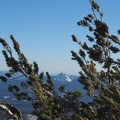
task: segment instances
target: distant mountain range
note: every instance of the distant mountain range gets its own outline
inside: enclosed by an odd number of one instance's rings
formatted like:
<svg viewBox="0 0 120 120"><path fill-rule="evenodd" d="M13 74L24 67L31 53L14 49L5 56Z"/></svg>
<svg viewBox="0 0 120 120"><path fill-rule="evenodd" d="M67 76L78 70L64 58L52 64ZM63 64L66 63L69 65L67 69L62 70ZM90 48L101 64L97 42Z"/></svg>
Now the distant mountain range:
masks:
<svg viewBox="0 0 120 120"><path fill-rule="evenodd" d="M55 75L50 75L52 78L53 82L55 79L56 81L60 81L60 82L71 82L74 81L74 79L77 79L79 77L75 75L67 75L66 73L63 72L61 72ZM27 79L25 78L26 77L21 74L21 73L15 73L15 74L13 74L10 78L8 78L8 80L14 80L15 78L16 80ZM5 76L6 73L9 73L8 71L0 71L0 76ZM45 75L44 78L46 79L47 76ZM17 78L17 79L16 79Z"/></svg>
<svg viewBox="0 0 120 120"><path fill-rule="evenodd" d="M9 92L8 91L8 85L16 85L20 87L21 87L21 82L24 81L25 83L26 79L24 76L20 77L18 77L22 75L20 74L15 74L13 75L11 80L8 80L5 84L4 82L0 80L0 102L6 101L12 104L16 107L20 109L24 114L29 113L33 110L33 107L31 101L21 101L17 100L13 94ZM78 76L74 75L68 75L63 72L60 73L56 75L51 75L52 80L54 84L54 89L57 94L61 96L63 93L62 94L59 90L59 88L63 83L65 86L66 91L70 91L79 90L81 91L83 95L80 99L82 101L87 102L85 103L92 101L93 99L86 94L88 92L84 89L83 88L84 86L80 83L78 81ZM5 71L0 71L0 75L6 75L4 74L9 72ZM120 82L116 83L120 86ZM22 91L25 91L23 90L25 89L21 88ZM46 75L45 78L46 79L47 79ZM17 77L17 79L13 79L15 78Z"/></svg>
<svg viewBox="0 0 120 120"><path fill-rule="evenodd" d="M23 92L24 90L25 89L21 88L21 82L24 81L25 83L26 79L24 76L19 78L20 75L21 77L21 74L16 74L11 77L14 78L19 77L16 79L9 80L5 83L1 81L0 82L0 101L3 102L1 101L6 101L12 104L18 108L23 112L25 113L26 111L29 112L33 110L33 109L32 105L30 101L21 101L17 100L13 94L9 92L8 91L8 85L16 85L20 87ZM80 90L83 94L82 98L80 98L81 101L88 102L92 100L93 99L86 95L87 92L84 88L83 90L83 85L78 82L78 76L74 75L68 75L62 72L57 75L51 75L52 80L54 84L54 89L57 94L61 96L63 93L62 94L59 90L59 88L63 83L65 86L66 91L69 91ZM3 75L7 72L3 71L1 73L0 71L0 75ZM46 75L45 78L46 79L47 79Z"/></svg>

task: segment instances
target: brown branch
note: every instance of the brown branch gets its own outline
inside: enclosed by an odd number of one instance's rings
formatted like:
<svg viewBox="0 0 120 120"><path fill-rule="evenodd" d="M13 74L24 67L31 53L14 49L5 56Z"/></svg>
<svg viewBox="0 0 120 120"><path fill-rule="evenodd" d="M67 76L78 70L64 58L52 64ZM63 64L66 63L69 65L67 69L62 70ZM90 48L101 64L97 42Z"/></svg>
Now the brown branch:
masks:
<svg viewBox="0 0 120 120"><path fill-rule="evenodd" d="M105 33L108 37L118 44L120 45L120 41L119 41L110 35L111 34Z"/></svg>
<svg viewBox="0 0 120 120"><path fill-rule="evenodd" d="M21 112L16 108L10 104L6 102L2 103L0 105L0 110L3 110L1 111L6 112L7 116L6 114L7 118L7 119L11 119L9 118L16 120L23 120L22 117Z"/></svg>

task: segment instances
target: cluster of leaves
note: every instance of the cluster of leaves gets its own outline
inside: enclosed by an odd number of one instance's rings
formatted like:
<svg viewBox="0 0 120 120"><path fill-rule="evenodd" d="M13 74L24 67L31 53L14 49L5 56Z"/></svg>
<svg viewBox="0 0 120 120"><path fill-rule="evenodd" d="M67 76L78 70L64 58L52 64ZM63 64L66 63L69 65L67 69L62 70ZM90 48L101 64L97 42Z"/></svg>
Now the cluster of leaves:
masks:
<svg viewBox="0 0 120 120"><path fill-rule="evenodd" d="M93 98L93 102L88 103L88 104L92 109L93 113L86 115L85 116L90 119L101 119L103 120L110 119L108 120L115 119L117 120L120 119L120 86L116 82L120 83L120 59L116 59L115 57L115 53L117 58L120 51L119 47L120 45L120 41L117 36L111 35L110 35L107 24L106 23L102 21L103 13L100 12L98 4L93 0L89 0L91 4L91 8L93 13L88 15L78 22L78 25L81 26L88 28L90 35L86 35L86 37L89 42L84 42L78 41L77 37L73 34L72 37L73 41L78 43L80 45L80 49L78 55L75 51L71 51L73 57L72 59L77 61L81 68L79 80L79 82L83 84L85 89L89 92L86 93ZM90 112L88 109L85 109L85 114ZM95 66L98 65L100 64L101 68ZM120 32L118 29L118 33Z"/></svg>

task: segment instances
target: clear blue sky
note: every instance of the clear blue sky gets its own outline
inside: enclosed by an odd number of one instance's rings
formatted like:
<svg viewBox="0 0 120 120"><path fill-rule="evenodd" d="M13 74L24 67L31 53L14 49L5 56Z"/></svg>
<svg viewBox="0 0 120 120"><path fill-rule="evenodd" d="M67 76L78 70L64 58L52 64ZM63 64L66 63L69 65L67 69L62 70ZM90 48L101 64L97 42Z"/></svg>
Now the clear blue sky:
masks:
<svg viewBox="0 0 120 120"><path fill-rule="evenodd" d="M44 72L48 71L50 74L54 73L58 73L62 71L68 74L76 74L80 71L80 67L78 65L76 61L71 61L71 50L78 52L80 47L72 41L71 36L73 33L80 39L78 40L86 41L85 35L87 34L86 29L78 27L77 22L83 18L87 14L91 13L90 5L88 0L0 0L0 37L4 38L12 47L12 45L9 37L12 33L16 39L19 43L21 47L21 51L25 54L31 64L34 60L39 64L40 70ZM104 21L107 22L110 27L110 31L113 35L120 27L120 17L119 13L120 9L119 4L120 6L120 0L112 0L108 1L102 0L97 0L97 1L101 7L101 10L104 14ZM0 70L8 70L5 64L2 54L0 54ZM0 51L4 48L0 45Z"/></svg>

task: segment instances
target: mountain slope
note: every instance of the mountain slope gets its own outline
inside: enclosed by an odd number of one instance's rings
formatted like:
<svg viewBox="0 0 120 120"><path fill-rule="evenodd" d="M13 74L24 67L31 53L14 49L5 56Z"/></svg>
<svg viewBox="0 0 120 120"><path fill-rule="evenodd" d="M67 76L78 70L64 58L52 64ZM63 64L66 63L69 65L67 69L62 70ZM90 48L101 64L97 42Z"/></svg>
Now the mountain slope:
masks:
<svg viewBox="0 0 120 120"><path fill-rule="evenodd" d="M69 76L62 72L58 74L55 78L55 80L63 82L72 82L72 80Z"/></svg>

